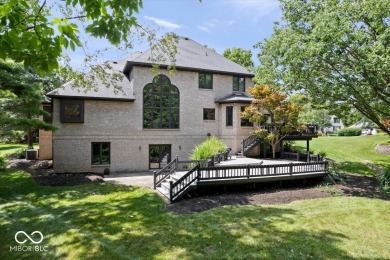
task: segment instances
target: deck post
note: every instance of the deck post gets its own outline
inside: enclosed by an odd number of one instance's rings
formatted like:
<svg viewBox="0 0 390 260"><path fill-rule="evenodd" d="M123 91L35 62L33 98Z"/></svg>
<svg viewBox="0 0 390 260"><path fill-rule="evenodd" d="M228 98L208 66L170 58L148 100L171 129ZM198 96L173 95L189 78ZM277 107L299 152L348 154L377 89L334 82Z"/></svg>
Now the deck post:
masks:
<svg viewBox="0 0 390 260"><path fill-rule="evenodd" d="M172 187L173 181L169 181L169 196L170 194L169 199L172 204Z"/></svg>
<svg viewBox="0 0 390 260"><path fill-rule="evenodd" d="M247 177L249 180L250 176L250 165L248 164L246 168L247 170Z"/></svg>
<svg viewBox="0 0 390 260"><path fill-rule="evenodd" d="M176 155L175 169L176 171L178 168L178 155Z"/></svg>
<svg viewBox="0 0 390 260"><path fill-rule="evenodd" d="M310 162L310 155L309 144L309 140L306 140L306 144L307 156L307 162Z"/></svg>
<svg viewBox="0 0 390 260"><path fill-rule="evenodd" d="M156 171L153 171L154 183L154 190L156 190Z"/></svg>
<svg viewBox="0 0 390 260"><path fill-rule="evenodd" d="M292 175L293 171L293 163L290 163L289 170L289 174Z"/></svg>

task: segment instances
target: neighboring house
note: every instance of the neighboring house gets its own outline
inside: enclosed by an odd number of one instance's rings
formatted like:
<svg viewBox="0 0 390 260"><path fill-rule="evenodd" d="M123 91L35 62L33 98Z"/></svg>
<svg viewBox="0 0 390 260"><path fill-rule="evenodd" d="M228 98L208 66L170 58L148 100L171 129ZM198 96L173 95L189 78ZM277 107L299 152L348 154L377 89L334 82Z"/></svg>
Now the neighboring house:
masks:
<svg viewBox="0 0 390 260"><path fill-rule="evenodd" d="M161 65L158 76L152 72L151 51L135 53L120 61L109 63L113 71L121 72L126 76L118 82L123 91L115 91L96 80L97 91L80 89L69 82L62 87L47 94L52 100L53 123L60 129L52 133L52 147L40 146L40 152L46 155L52 153L54 172L102 172L107 168L112 172L139 171L160 168L167 164L173 157L178 156L183 160L188 158L195 145L199 144L211 135L218 137L232 149L232 153L239 152L242 148L241 141L255 129L252 124L240 118L240 112L254 99L247 94L248 87L253 86L252 79L254 75L241 66L188 38L180 36L177 47L178 52L175 60L176 72L171 75L167 69L168 64ZM39 141L48 142L51 136L47 135Z"/></svg>
<svg viewBox="0 0 390 260"><path fill-rule="evenodd" d="M340 119L333 115L332 117L331 115L331 126L327 127L324 128L324 132L331 132L336 133L339 129L343 129L344 127L343 123L342 123L341 119Z"/></svg>

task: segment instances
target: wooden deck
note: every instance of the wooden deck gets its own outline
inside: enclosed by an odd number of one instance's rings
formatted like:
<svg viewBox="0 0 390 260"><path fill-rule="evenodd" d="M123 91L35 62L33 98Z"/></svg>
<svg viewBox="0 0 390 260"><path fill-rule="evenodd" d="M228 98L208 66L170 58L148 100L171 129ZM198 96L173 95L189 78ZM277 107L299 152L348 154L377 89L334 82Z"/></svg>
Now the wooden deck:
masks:
<svg viewBox="0 0 390 260"><path fill-rule="evenodd" d="M213 185L242 184L247 183L256 183L277 181L323 177L328 174L328 161L302 163L304 162L290 162L282 161L278 164L259 164L261 163L242 165L220 165L211 167L207 167L202 163L197 163L193 161L180 162L178 161L171 163L165 168L155 173L155 188L163 194L172 202L179 200L183 196L190 190L199 187ZM183 171L183 168L190 170Z"/></svg>

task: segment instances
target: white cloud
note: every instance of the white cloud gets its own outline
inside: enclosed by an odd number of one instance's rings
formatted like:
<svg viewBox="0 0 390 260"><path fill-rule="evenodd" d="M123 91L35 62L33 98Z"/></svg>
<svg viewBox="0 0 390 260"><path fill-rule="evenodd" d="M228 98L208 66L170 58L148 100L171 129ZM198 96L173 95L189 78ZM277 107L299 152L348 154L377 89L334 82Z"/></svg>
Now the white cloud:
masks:
<svg viewBox="0 0 390 260"><path fill-rule="evenodd" d="M182 27L181 25L174 23L170 21L154 17L148 16L144 16L145 19L152 21L159 26L160 26L167 29L172 30L178 29Z"/></svg>
<svg viewBox="0 0 390 260"><path fill-rule="evenodd" d="M226 0L226 4L230 5L236 9L240 11L245 11L249 15L254 15L258 17L262 17L267 15L279 9L279 4L278 0Z"/></svg>
<svg viewBox="0 0 390 260"><path fill-rule="evenodd" d="M214 27L218 26L220 23L221 22L217 19L213 19L208 21L203 22L203 24L198 26L198 29L202 31L210 33Z"/></svg>
<svg viewBox="0 0 390 260"><path fill-rule="evenodd" d="M197 28L202 31L209 33L212 31L208 28L204 26L200 25L197 27Z"/></svg>
<svg viewBox="0 0 390 260"><path fill-rule="evenodd" d="M236 23L236 20L231 20L227 22L228 25L232 25Z"/></svg>

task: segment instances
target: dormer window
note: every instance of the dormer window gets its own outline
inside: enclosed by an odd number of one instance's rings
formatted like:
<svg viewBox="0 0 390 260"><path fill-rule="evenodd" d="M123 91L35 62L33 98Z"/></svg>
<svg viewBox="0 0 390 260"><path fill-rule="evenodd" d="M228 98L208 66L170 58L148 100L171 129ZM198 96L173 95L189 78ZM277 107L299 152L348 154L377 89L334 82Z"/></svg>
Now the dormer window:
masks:
<svg viewBox="0 0 390 260"><path fill-rule="evenodd" d="M241 92L245 92L245 79L244 77L234 76L233 79L233 91Z"/></svg>

